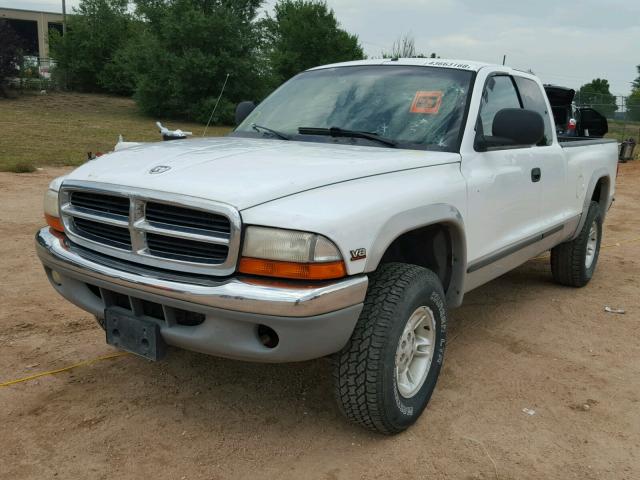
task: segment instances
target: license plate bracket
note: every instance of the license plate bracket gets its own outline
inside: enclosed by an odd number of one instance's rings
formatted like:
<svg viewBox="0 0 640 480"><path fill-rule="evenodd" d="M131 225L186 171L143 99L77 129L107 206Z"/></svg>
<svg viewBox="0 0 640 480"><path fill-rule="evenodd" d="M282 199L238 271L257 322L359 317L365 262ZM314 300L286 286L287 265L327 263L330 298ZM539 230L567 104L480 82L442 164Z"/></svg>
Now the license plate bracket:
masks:
<svg viewBox="0 0 640 480"><path fill-rule="evenodd" d="M130 312L117 307L110 307L105 310L105 316L106 338L107 343L121 349L154 361L162 359L166 354L166 344L160 333L160 327L156 322L140 317L134 315Z"/></svg>

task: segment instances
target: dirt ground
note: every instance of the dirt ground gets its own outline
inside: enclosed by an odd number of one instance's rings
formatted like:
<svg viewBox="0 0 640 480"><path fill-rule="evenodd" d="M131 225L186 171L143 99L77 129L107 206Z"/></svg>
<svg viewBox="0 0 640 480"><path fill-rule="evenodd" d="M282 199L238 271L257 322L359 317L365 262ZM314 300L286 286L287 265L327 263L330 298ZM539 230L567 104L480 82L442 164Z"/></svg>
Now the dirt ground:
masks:
<svg viewBox="0 0 640 480"><path fill-rule="evenodd" d="M553 285L547 258L536 259L468 295L463 307L452 312L445 366L431 403L415 427L396 437L382 437L346 423L334 405L327 359L292 365L264 365L234 362L173 349L165 362L153 363L129 355L0 389L0 477L4 479L214 479L275 478L279 479L424 478L451 479L640 479L640 162L621 165L616 202L607 220L598 269L592 283L580 290ZM91 317L59 297L49 285L33 250L33 233L42 223L41 198L48 181L65 170L51 168L28 175L0 173L0 287L0 383L114 352ZM627 314L604 313L604 305L624 308Z"/></svg>

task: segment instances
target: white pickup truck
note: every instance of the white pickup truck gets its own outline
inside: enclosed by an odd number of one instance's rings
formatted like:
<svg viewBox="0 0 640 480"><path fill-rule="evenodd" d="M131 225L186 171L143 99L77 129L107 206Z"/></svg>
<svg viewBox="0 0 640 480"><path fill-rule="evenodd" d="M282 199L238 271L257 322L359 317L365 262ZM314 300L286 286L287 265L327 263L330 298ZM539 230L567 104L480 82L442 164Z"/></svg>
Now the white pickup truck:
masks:
<svg viewBox="0 0 640 480"><path fill-rule="evenodd" d="M309 69L285 83L256 107L244 101L237 109L239 125L230 136L143 144L102 156L53 181L45 197L46 226L37 233L36 248L50 282L62 296L97 317L109 343L152 359L161 358L169 345L223 357L258 362L292 362L332 355L337 403L347 418L365 427L387 434L403 431L420 416L434 390L444 357L448 309L461 305L464 294L545 251L551 250L551 273L559 285L586 286L596 268L605 214L613 201L617 162L616 141L575 137L558 139L543 86L535 76L503 66L437 59L392 59L351 62Z"/></svg>

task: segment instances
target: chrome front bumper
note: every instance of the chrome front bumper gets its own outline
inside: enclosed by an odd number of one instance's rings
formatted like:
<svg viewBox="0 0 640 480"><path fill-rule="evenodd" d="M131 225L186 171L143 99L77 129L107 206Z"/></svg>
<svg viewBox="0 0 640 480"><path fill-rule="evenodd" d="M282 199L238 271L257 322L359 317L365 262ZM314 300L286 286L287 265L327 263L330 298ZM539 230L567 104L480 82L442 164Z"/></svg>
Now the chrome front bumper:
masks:
<svg viewBox="0 0 640 480"><path fill-rule="evenodd" d="M219 280L212 277L166 273L96 255L70 244L66 237L45 227L36 234L36 250L54 288L67 299L101 319L104 314L105 303L91 291L91 287L108 290L173 308L202 313L207 317L201 325L191 326L161 323L161 332L168 344L209 354L254 361L278 362L304 360L323 356L340 350L350 337L362 307L369 279L364 275L319 284L236 277ZM266 325L278 333L280 341L277 347L268 349L261 344L256 333L258 325ZM57 273L57 282L52 279L53 272Z"/></svg>

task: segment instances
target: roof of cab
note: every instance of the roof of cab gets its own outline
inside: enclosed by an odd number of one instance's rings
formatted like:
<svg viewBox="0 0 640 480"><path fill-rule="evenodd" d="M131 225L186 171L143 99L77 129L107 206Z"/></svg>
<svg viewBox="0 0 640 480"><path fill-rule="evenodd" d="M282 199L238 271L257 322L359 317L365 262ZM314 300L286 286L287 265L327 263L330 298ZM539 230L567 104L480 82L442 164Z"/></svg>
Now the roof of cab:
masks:
<svg viewBox="0 0 640 480"><path fill-rule="evenodd" d="M395 59L385 58L383 59L373 59L345 62L337 63L311 68L310 70L349 66L370 65L401 65L424 66L461 69L464 70L477 71L486 66L494 66L491 64L472 61L452 59L430 58L403 58ZM502 66L500 68L506 68Z"/></svg>

